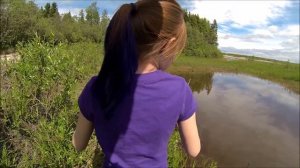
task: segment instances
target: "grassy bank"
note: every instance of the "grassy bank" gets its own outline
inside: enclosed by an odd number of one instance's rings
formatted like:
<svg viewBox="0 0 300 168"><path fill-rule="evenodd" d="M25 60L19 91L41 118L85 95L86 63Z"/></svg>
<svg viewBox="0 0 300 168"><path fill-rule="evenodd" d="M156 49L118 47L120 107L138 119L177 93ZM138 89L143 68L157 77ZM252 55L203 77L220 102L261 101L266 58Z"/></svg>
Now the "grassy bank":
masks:
<svg viewBox="0 0 300 168"><path fill-rule="evenodd" d="M77 100L80 93L91 76L97 74L102 61L103 52L102 45L93 43L79 43L71 45L47 43L42 42L37 38L30 43L17 47L17 52L20 57L16 62L12 62L5 60L1 60L1 79L0 83L1 90L0 119L0 167L101 167L104 155L96 140L94 134L86 150L80 153L76 152L71 143L71 137L74 129L78 111ZM216 162L202 156L195 159L189 159L181 148L178 131L175 131L169 143L168 154L168 162L171 167L181 167L185 165L189 167L198 166L211 168L216 167Z"/></svg>
<svg viewBox="0 0 300 168"><path fill-rule="evenodd" d="M167 70L173 73L186 73L184 72L193 73L201 73L222 72L241 73L250 75L275 82L286 87L287 88L299 94L300 92L299 84L300 80L299 73L299 64L295 64L293 63L276 61L272 62L264 62L256 61L252 59L240 60L235 60L229 61L225 59L217 59L211 58L211 59L195 57L180 56L170 68L171 69Z"/></svg>

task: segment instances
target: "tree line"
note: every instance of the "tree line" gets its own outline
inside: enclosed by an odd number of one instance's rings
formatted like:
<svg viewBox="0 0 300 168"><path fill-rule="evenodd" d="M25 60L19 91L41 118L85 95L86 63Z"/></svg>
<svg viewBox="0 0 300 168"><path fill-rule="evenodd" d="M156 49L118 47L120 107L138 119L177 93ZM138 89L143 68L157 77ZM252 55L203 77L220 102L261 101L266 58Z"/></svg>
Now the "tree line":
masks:
<svg viewBox="0 0 300 168"><path fill-rule="evenodd" d="M94 2L88 7L80 12L79 16L72 16L70 12L61 15L58 11L58 7L56 3L48 3L43 7L39 8L34 2L23 0L0 0L1 6L0 10L1 18L0 22L1 26L1 37L0 42L1 46L0 50L4 50L15 47L18 42L26 42L34 38L36 33L46 41L48 41L53 38L58 42L74 43L78 42L87 41L98 43L102 42L109 18L105 10L100 17L96 2Z"/></svg>
<svg viewBox="0 0 300 168"><path fill-rule="evenodd" d="M54 39L57 42L70 43L74 43L87 41L92 42L99 43L103 42L106 29L110 19L106 10L99 14L96 2L92 2L85 10L81 10L78 15L72 16L70 12L62 14L58 12L58 6L55 2L51 3L47 3L42 7L39 8L33 1L21 0L0 0L0 26L1 24L0 50L4 51L8 49L13 48L20 42L27 42L34 38L36 34L46 41ZM212 24L206 19L198 16L187 11L185 11L185 20L187 25L188 37L187 45L184 51L183 50L184 55L207 57L220 57L222 53L218 50L217 23L215 20Z"/></svg>
<svg viewBox="0 0 300 168"><path fill-rule="evenodd" d="M186 55L192 56L209 57L222 57L222 54L218 48L218 37L217 33L218 27L217 22L215 19L212 24L206 19L204 18L200 18L199 15L193 14L187 11L185 11L185 18L187 29L188 40L187 41L187 45L184 51L185 56Z"/></svg>

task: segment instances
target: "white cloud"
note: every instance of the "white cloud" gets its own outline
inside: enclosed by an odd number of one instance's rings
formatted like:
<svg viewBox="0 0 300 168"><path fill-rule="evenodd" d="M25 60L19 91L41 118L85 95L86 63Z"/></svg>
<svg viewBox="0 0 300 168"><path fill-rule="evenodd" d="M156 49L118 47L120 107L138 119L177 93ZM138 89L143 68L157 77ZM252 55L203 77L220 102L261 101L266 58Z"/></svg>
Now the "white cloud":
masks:
<svg viewBox="0 0 300 168"><path fill-rule="evenodd" d="M284 14L282 10L291 5L291 1L244 1L193 1L193 10L190 12L194 13L199 14L199 16L207 18L211 21L215 19L220 23L229 22L233 22L233 26L238 27L249 25L266 25L270 19L278 18Z"/></svg>
<svg viewBox="0 0 300 168"><path fill-rule="evenodd" d="M279 31L279 35L288 35L295 36L299 36L299 25L287 25L287 28L285 29L281 29L281 31Z"/></svg>
<svg viewBox="0 0 300 168"><path fill-rule="evenodd" d="M77 15L78 17L80 10L83 10L85 13L85 10L81 8L58 8L58 10L60 14L64 14L70 12L72 16L73 16Z"/></svg>
<svg viewBox="0 0 300 168"><path fill-rule="evenodd" d="M247 34L238 35L226 32L219 32L219 42L220 48L224 51L228 52L232 52L250 55L254 55L267 57L285 61L290 60L293 62L299 62L299 25L288 25L284 27L280 27L274 25L263 28L264 27L258 28L254 28Z"/></svg>
<svg viewBox="0 0 300 168"><path fill-rule="evenodd" d="M292 1L251 1L247 0L233 1L205 1L200 0L196 1L193 1L190 7L192 13L195 13L210 20L216 19L219 24L219 29L218 33L219 39L219 46L223 51L240 53L241 54L255 55L260 56L282 60L291 60L294 62L299 62L299 24L285 24L281 25L272 24L272 21L282 19L288 15L286 14L293 11L287 11L287 8L292 6Z"/></svg>
<svg viewBox="0 0 300 168"><path fill-rule="evenodd" d="M232 34L231 32L225 31L220 31L219 34L219 40L220 46L225 47L233 47L241 49L270 49L268 50L277 49L283 49L286 47L282 44L289 42L290 43L299 41L299 25L288 25L284 27L280 27L273 25L272 26L268 26L250 29L249 28L249 33L245 34ZM299 46L296 45L295 49L299 50ZM236 44L238 43L239 45Z"/></svg>

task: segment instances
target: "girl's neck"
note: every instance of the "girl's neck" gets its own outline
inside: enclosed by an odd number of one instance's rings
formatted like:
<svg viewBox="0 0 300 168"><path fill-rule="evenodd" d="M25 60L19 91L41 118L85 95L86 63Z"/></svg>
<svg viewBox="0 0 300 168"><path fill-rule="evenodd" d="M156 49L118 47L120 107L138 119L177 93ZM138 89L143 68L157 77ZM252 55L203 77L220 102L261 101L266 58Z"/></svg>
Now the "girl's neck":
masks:
<svg viewBox="0 0 300 168"><path fill-rule="evenodd" d="M153 63L149 62L143 62L145 63L140 63L138 66L138 68L136 72L136 74L143 74L152 72L157 70L157 68Z"/></svg>

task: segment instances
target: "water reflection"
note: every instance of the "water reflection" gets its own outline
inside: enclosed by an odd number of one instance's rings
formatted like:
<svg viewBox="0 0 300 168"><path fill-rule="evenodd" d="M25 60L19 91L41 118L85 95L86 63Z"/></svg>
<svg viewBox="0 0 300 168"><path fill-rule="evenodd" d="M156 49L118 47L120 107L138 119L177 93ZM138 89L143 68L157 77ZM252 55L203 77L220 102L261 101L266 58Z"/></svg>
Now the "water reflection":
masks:
<svg viewBox="0 0 300 168"><path fill-rule="evenodd" d="M220 166L226 166L231 167L235 166L242 167L299 167L299 95L289 92L284 88L271 82L244 75L225 74L221 73L213 74L191 74L185 75L186 80L189 81L194 93L198 100L199 108L197 115L197 121L199 124L200 135L202 139L203 147L202 152L206 155L213 158L218 161Z"/></svg>
<svg viewBox="0 0 300 168"><path fill-rule="evenodd" d="M197 73L193 72L195 73L183 74L179 74L179 75L184 77L191 87L193 92L201 92L202 90L206 90L207 95L209 94L212 88L213 78L214 73L213 72L209 73Z"/></svg>

